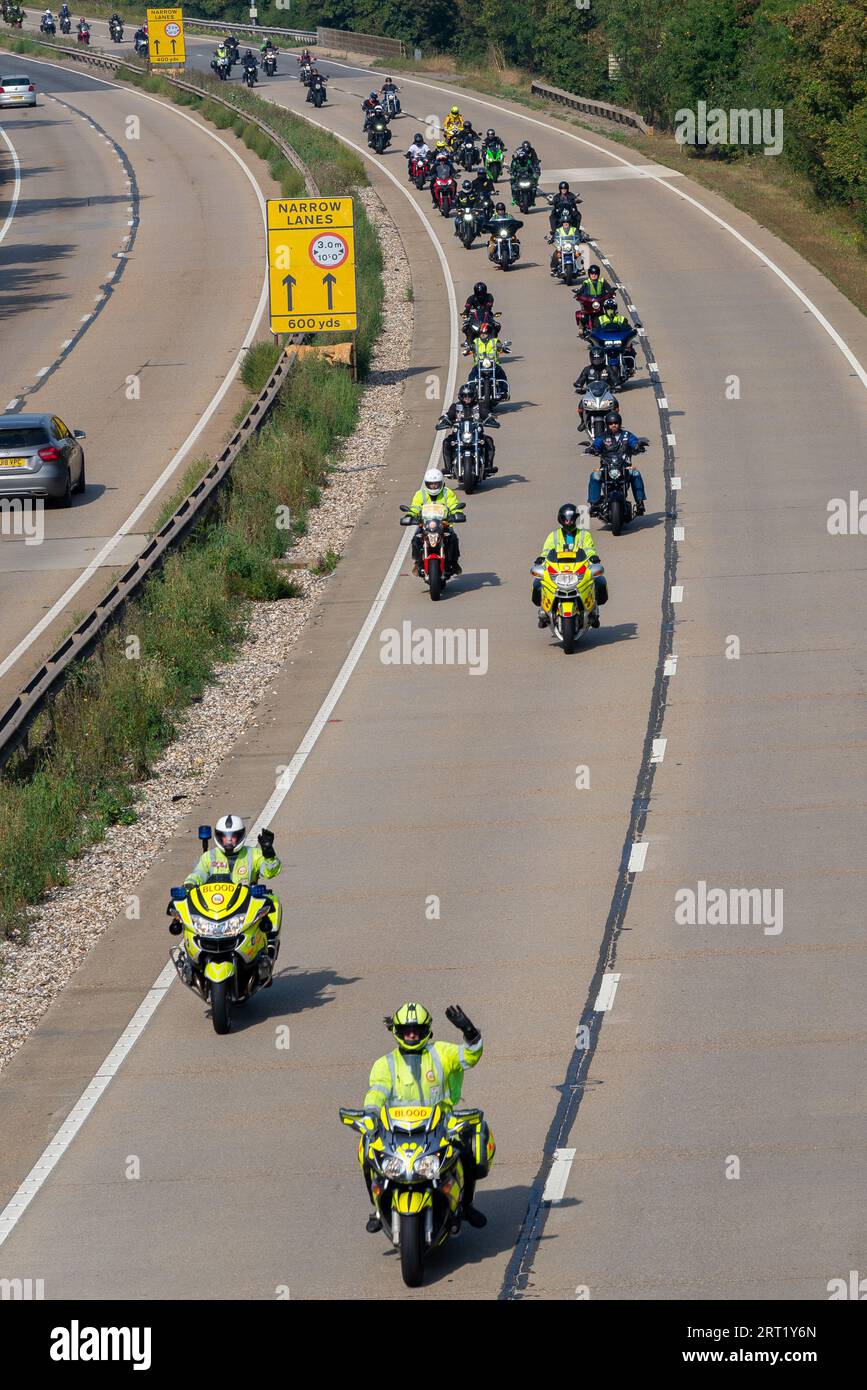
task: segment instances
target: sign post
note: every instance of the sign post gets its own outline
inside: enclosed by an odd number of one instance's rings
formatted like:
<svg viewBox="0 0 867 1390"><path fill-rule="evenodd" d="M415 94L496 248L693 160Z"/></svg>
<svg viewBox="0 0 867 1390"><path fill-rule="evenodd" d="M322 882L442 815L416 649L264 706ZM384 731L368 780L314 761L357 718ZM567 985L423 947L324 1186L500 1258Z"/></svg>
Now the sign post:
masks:
<svg viewBox="0 0 867 1390"><path fill-rule="evenodd" d="M146 8L148 30L149 62L151 67L183 67L185 63L185 43L182 10L179 6L166 8Z"/></svg>
<svg viewBox="0 0 867 1390"><path fill-rule="evenodd" d="M353 199L349 197L269 199L267 205L267 243L270 325L271 333L345 331L354 333L357 329L357 304Z"/></svg>

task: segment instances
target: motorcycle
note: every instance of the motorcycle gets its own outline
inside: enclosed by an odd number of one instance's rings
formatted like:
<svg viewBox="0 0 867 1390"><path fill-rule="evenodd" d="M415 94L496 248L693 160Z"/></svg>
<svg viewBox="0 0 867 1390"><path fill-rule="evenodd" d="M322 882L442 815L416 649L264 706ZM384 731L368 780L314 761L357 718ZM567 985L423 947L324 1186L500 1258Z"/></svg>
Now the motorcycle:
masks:
<svg viewBox="0 0 867 1390"><path fill-rule="evenodd" d="M632 341L637 332L637 327L609 325L605 326L596 325L589 335L589 343L602 347L605 353L612 386L616 390L621 390L635 373L635 356Z"/></svg>
<svg viewBox="0 0 867 1390"><path fill-rule="evenodd" d="M134 47L136 55L143 58L147 58L149 51L149 45L147 37L143 36L136 39L134 43Z"/></svg>
<svg viewBox="0 0 867 1390"><path fill-rule="evenodd" d="M90 32L88 28L78 31L77 38L78 43L89 46L90 38Z"/></svg>
<svg viewBox="0 0 867 1390"><path fill-rule="evenodd" d="M265 73L268 77L272 77L276 74L277 68L277 58L275 53L266 53L263 58L263 68Z"/></svg>
<svg viewBox="0 0 867 1390"><path fill-rule="evenodd" d="M433 200L443 217L450 217L456 197L456 182L453 176L449 175L445 177L437 177L433 180L432 189Z"/></svg>
<svg viewBox="0 0 867 1390"><path fill-rule="evenodd" d="M386 119L380 117L371 121L368 133L368 144L377 154L382 155L387 147L391 140L391 133L388 129Z"/></svg>
<svg viewBox="0 0 867 1390"><path fill-rule="evenodd" d="M498 228L491 240L488 250L488 259L496 264L504 271L508 271L513 264L519 259L521 246L518 237L510 234L506 228Z"/></svg>
<svg viewBox="0 0 867 1390"><path fill-rule="evenodd" d="M110 37L113 42L120 43L123 41L124 31L122 22L117 21L110 22Z"/></svg>
<svg viewBox="0 0 867 1390"><path fill-rule="evenodd" d="M314 81L308 89L308 97L316 109L320 109L326 100L326 88L324 82L320 81Z"/></svg>
<svg viewBox="0 0 867 1390"><path fill-rule="evenodd" d="M239 46L237 40L233 43L229 40L225 40L225 45L229 59L230 71L233 66L241 61L240 58Z"/></svg>
<svg viewBox="0 0 867 1390"><path fill-rule="evenodd" d="M339 1112L342 1122L363 1136L358 1155L361 1162L366 1155L371 1171L371 1194L386 1237L399 1250L403 1282L409 1287L419 1287L423 1281L425 1260L452 1235L460 1232L464 1181L465 1143L471 1139L472 1130L483 1121L483 1111L465 1109L444 1112L441 1106L411 1104L383 1106L377 1118L360 1109L342 1107ZM486 1165L492 1163L496 1146L488 1130Z"/></svg>
<svg viewBox="0 0 867 1390"><path fill-rule="evenodd" d="M407 515L401 518L400 524L418 526L422 535L422 562L421 579L428 584L432 601L438 601L445 585L452 572L447 564L445 538L449 527L454 524L465 522L467 517L462 513L448 514L447 508L441 503L423 503L421 510L421 521L417 522L415 517ZM406 513L411 509L402 503L401 510Z"/></svg>
<svg viewBox="0 0 867 1390"><path fill-rule="evenodd" d="M305 86L309 83L312 67L312 63L301 63L299 71L299 79Z"/></svg>
<svg viewBox="0 0 867 1390"><path fill-rule="evenodd" d="M243 73L243 79L249 90L257 84L257 69L251 64L244 68Z"/></svg>
<svg viewBox="0 0 867 1390"><path fill-rule="evenodd" d="M484 416L492 414L498 403L509 400L508 382L504 372L501 378L497 376L494 360L488 356L478 358L469 374L468 382L475 387L480 413ZM511 342L503 342L502 350L507 353L511 347ZM472 349L464 349L466 356Z"/></svg>
<svg viewBox="0 0 867 1390"><path fill-rule="evenodd" d="M600 299L585 295L580 295L576 293L576 297L581 307L575 311L575 318L581 337L586 339L596 326L596 322L602 313L602 304Z"/></svg>
<svg viewBox="0 0 867 1390"><path fill-rule="evenodd" d="M478 234L481 222L485 214L481 207L459 209L457 215L458 219L457 233L465 249L470 249L475 238Z"/></svg>
<svg viewBox="0 0 867 1390"><path fill-rule="evenodd" d="M588 628L597 608L595 579L605 574L602 564L589 564L585 551L579 548L574 551L549 550L531 569L531 575L541 580L541 612L549 614L551 630L561 643L565 655L574 652L577 643Z"/></svg>
<svg viewBox="0 0 867 1390"><path fill-rule="evenodd" d="M619 449L599 455L589 448L584 451L592 455L601 474L601 497L598 505L600 518L609 524L613 535L618 537L634 517L634 504L629 495L631 482L631 462L632 454L625 441ZM643 453L646 446L642 443L634 452Z"/></svg>
<svg viewBox="0 0 867 1390"><path fill-rule="evenodd" d="M512 196L522 213L526 215L534 204L536 200L538 182L535 177L521 176L512 182Z"/></svg>
<svg viewBox="0 0 867 1390"><path fill-rule="evenodd" d="M56 34L56 25L53 18L49 19L43 17L40 24L40 31L46 35L54 37Z"/></svg>
<svg viewBox="0 0 867 1390"><path fill-rule="evenodd" d="M479 163L479 155L474 135L463 135L457 148L457 158L467 172L472 172Z"/></svg>
<svg viewBox="0 0 867 1390"><path fill-rule="evenodd" d="M212 59L211 66L220 80L225 81L229 77L230 71L230 64L228 56Z"/></svg>
<svg viewBox="0 0 867 1390"><path fill-rule="evenodd" d="M441 430L449 429L453 431L454 449L450 470L466 494L471 495L486 476L486 460L485 431L480 419L466 418L453 423L447 420L440 420L434 428ZM499 428L499 422L488 418L485 423L488 428Z"/></svg>
<svg viewBox="0 0 867 1390"><path fill-rule="evenodd" d="M557 229L554 241L554 268L559 279L568 286L572 286L582 270L578 249L577 234L571 229Z"/></svg>
<svg viewBox="0 0 867 1390"><path fill-rule="evenodd" d="M501 145L484 148L484 164L485 172L492 181L496 183L502 171L505 147Z"/></svg>
<svg viewBox="0 0 867 1390"><path fill-rule="evenodd" d="M426 180L430 173L430 163L425 157L414 157L409 162L409 180L415 184L416 188L420 191L424 188Z"/></svg>
<svg viewBox="0 0 867 1390"><path fill-rule="evenodd" d="M595 380L587 383L580 400L579 409L580 418L579 429L585 431L593 441L601 437L605 434L604 419L606 412L618 410L618 402L609 383L603 380Z"/></svg>
<svg viewBox="0 0 867 1390"><path fill-rule="evenodd" d="M389 118L393 118L401 113L401 109L400 102L395 91L384 89L381 95L381 102L385 111Z"/></svg>
<svg viewBox="0 0 867 1390"><path fill-rule="evenodd" d="M67 15L60 18L60 32L64 35L69 35L71 28L71 19Z"/></svg>
<svg viewBox="0 0 867 1390"><path fill-rule="evenodd" d="M278 900L261 885L245 885L222 880L210 879L199 887L173 887L171 891L173 914L169 929L173 935L184 935L183 947L172 947L170 956L181 981L210 1004L214 1031L222 1036L230 1031L232 1009L243 1004L260 989L270 986L279 948L279 936L275 933L270 941L266 933L269 918L275 918L274 925L279 927L281 909ZM210 835L210 827L201 827L200 835L206 830Z"/></svg>

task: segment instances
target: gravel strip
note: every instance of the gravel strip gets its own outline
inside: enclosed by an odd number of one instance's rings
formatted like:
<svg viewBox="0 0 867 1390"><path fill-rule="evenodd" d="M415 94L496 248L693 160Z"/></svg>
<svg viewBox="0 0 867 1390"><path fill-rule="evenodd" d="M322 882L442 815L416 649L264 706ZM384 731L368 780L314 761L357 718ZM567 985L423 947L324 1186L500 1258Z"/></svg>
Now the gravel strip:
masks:
<svg viewBox="0 0 867 1390"><path fill-rule="evenodd" d="M190 708L179 721L179 735L155 765L151 776L139 786L136 823L109 828L104 840L67 865L68 885L52 890L28 915L28 942L5 941L0 959L0 1071L9 1062L119 910L118 884L139 880L195 800L201 798L217 764L226 754L224 730L240 722L239 733L255 723L255 711L293 649L329 579L309 571L329 550L341 554L357 517L373 493L393 435L401 425L402 372L412 353L413 315L407 291L411 283L410 268L396 227L372 188L357 194L378 230L384 258L384 328L375 349L356 428L336 459L333 471L341 486L324 486L321 505L309 512L307 533L286 557L301 592L299 597L252 605L248 632L235 660L219 666L201 701Z"/></svg>

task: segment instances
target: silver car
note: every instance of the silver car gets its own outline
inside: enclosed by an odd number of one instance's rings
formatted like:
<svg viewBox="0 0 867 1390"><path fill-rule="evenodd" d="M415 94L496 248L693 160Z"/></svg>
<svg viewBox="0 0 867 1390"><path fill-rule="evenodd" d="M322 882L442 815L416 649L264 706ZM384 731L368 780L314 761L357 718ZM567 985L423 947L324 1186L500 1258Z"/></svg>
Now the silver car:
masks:
<svg viewBox="0 0 867 1390"><path fill-rule="evenodd" d="M86 437L82 430L70 430L58 416L46 414L11 415L3 413L0 417L0 498L20 497L54 499L61 506L69 506L73 494L83 493L86 485L84 453L80 441Z"/></svg>
<svg viewBox="0 0 867 1390"><path fill-rule="evenodd" d="M0 76L0 107L25 106L36 106L36 88L29 76L19 74L8 76Z"/></svg>

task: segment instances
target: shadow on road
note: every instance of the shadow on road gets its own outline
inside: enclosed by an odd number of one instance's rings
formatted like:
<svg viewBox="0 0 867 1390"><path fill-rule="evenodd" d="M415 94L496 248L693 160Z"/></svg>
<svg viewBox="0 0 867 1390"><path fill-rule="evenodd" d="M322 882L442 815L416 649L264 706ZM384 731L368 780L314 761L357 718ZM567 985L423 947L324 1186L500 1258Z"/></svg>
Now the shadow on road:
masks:
<svg viewBox="0 0 867 1390"><path fill-rule="evenodd" d="M240 1032L251 1026L260 1026L265 1020L299 1014L337 1001L334 992L337 987L355 984L360 977L343 977L333 970L296 971L293 966L277 973L270 989L260 991L244 1006L232 1012L232 1031Z"/></svg>

